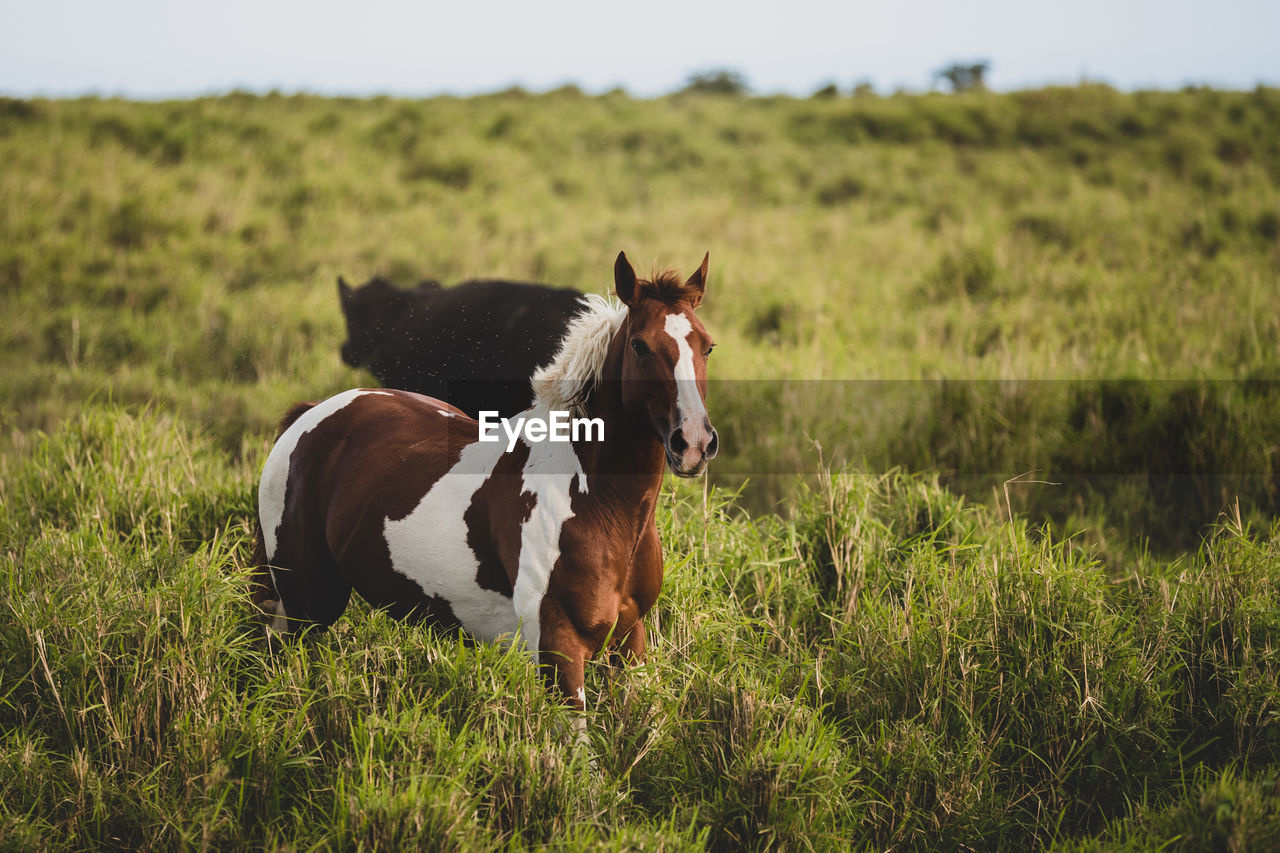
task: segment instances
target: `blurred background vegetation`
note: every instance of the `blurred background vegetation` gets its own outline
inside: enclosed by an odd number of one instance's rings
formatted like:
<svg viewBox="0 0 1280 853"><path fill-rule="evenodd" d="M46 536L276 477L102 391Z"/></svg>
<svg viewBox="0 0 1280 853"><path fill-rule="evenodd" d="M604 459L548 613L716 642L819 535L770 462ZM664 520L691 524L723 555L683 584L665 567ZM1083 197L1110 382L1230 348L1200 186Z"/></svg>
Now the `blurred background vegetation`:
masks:
<svg viewBox="0 0 1280 853"><path fill-rule="evenodd" d="M619 248L646 264L687 268L710 249L713 285L703 316L718 341L712 411L726 439L716 482L749 484L741 499L754 510L777 509L821 458L934 471L969 496L1005 500L1004 480L1020 475L1061 485L1019 485L1006 495L1019 508L1099 539L1184 549L1234 499L1254 518L1276 513L1280 359L1280 90L1121 93L1100 84L996 94L956 83L957 93L883 96L828 87L809 99L746 96L747 82L731 70L697 73L679 94L638 101L619 91L591 98L574 88L419 101L240 94L183 102L0 100L0 289L4 302L0 412L12 448L95 401L162 407L199 426L237 454L247 440L258 453L272 422L289 403L372 381L341 366L335 278L385 274L402 283L495 275L603 291Z"/></svg>

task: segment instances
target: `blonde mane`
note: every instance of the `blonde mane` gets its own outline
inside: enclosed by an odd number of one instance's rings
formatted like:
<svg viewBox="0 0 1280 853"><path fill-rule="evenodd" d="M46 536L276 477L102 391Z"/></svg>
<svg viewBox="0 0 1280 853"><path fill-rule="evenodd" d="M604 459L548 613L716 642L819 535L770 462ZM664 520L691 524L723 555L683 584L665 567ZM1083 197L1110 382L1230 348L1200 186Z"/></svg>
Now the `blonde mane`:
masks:
<svg viewBox="0 0 1280 853"><path fill-rule="evenodd" d="M551 362L534 373L531 382L534 393L534 405L551 410L566 410L577 416L585 416L584 408L590 393L599 382L611 341L627 316L627 307L611 297L590 294L580 299L585 309L573 317L561 341L558 352Z"/></svg>

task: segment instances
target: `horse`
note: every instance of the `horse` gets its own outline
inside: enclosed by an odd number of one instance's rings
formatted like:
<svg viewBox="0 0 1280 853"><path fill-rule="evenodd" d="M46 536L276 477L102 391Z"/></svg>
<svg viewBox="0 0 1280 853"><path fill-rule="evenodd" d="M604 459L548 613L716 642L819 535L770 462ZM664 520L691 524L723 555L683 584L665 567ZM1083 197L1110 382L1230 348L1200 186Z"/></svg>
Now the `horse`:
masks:
<svg viewBox="0 0 1280 853"><path fill-rule="evenodd" d="M592 295L568 327L555 358L532 377L534 404L520 416L515 439L485 440L486 425L446 402L402 390L356 389L290 410L264 465L258 493L256 600L270 631L293 633L329 626L345 612L352 590L393 616L460 630L481 641L515 640L524 644L546 681L571 707L585 708L584 665L608 647L611 659L643 661L647 643L644 618L659 596L664 561L654 516L665 468L682 478L702 475L719 446L705 405L707 361L714 344L695 313L705 294L709 255L687 280L670 271L640 280L623 252L613 265L616 301ZM566 441L538 440L533 424L556 420L557 413L602 426Z"/></svg>
<svg viewBox="0 0 1280 853"><path fill-rule="evenodd" d="M340 276L337 285L349 337L341 346L342 359L349 367L369 369L383 386L411 391L446 400L474 416L481 410L495 410L507 417L526 409L531 401L529 380L536 369L549 363L571 317L581 309L582 292L503 280L474 280L444 289L437 281L422 281L413 290L402 290L379 276L354 289Z"/></svg>

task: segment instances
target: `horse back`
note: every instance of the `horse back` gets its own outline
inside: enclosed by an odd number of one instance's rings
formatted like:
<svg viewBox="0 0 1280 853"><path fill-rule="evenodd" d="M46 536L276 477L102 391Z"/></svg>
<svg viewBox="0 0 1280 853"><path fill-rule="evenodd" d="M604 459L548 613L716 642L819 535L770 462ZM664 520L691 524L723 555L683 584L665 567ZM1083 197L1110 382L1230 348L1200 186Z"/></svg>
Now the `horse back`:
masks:
<svg viewBox="0 0 1280 853"><path fill-rule="evenodd" d="M349 391L316 404L298 404L282 420L283 429L265 464L259 492L260 519L266 536L268 559L277 560L274 530L281 529L281 540L323 536L333 547L353 538L350 528L358 527L361 518L380 512L385 517L405 516L422 496L456 462L463 448L477 439L478 426L453 406L412 392L361 389Z"/></svg>

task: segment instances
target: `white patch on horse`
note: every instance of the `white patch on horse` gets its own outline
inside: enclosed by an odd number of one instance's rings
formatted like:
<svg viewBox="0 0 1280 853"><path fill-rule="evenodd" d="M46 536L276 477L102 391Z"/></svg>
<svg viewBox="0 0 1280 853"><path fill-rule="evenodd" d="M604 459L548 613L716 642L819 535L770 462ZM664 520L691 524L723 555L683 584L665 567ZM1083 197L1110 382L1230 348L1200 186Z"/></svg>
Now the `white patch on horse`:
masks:
<svg viewBox="0 0 1280 853"><path fill-rule="evenodd" d="M451 418L458 416L455 412L443 409L437 409L438 413L443 416Z"/></svg>
<svg viewBox="0 0 1280 853"><path fill-rule="evenodd" d="M278 543L278 530L283 520L291 459L300 439L330 416L344 408L360 396L372 394L390 395L385 391L353 389L326 399L306 411L277 439L264 465L258 494L259 518L268 564L274 560Z"/></svg>
<svg viewBox="0 0 1280 853"><path fill-rule="evenodd" d="M477 581L479 562L468 543L464 515L471 505L475 494L488 479L503 451L501 443L474 442L464 448L457 463L435 483L409 515L400 520L386 519L384 534L394 570L412 580L427 594L443 598L464 629L473 636L484 641L493 641L502 635L512 633L518 628L511 599L498 592L480 587Z"/></svg>
<svg viewBox="0 0 1280 853"><path fill-rule="evenodd" d="M697 388L692 349L687 339L692 330L692 325L687 317L682 313L668 314L665 320L664 330L675 340L678 351L678 359L674 369L674 377L677 388L677 405L682 426L688 425L695 429L700 428L707 416L705 406Z"/></svg>
<svg viewBox="0 0 1280 853"><path fill-rule="evenodd" d="M523 493L533 493L535 501L529 517L522 525L519 564L512 602L523 640L537 662L541 639L540 608L547 591L552 570L560 555L560 534L565 522L574 515L571 508L571 484L576 476L580 493L587 493L587 477L571 443L531 442L521 439L529 448L529 456L523 470ZM547 417L548 412L540 405L531 410L533 416Z"/></svg>
<svg viewBox="0 0 1280 853"><path fill-rule="evenodd" d="M287 631L288 623L287 613L282 601L276 599L275 604L275 612L273 617L267 628L268 633L272 632L283 633ZM274 572L273 574L273 584L274 582Z"/></svg>
<svg viewBox="0 0 1280 853"><path fill-rule="evenodd" d="M575 714L572 723L572 727L575 734L576 745L580 748L584 748L590 746L590 738L587 732L587 722L585 713L581 714ZM575 697L582 705L582 711L586 711L585 692L584 687L579 687L576 692ZM591 763L594 764L594 758Z"/></svg>

